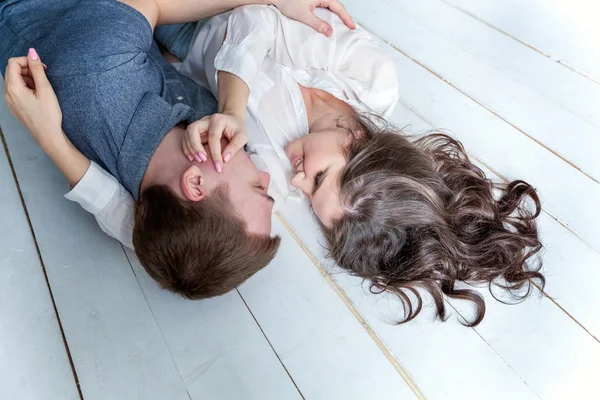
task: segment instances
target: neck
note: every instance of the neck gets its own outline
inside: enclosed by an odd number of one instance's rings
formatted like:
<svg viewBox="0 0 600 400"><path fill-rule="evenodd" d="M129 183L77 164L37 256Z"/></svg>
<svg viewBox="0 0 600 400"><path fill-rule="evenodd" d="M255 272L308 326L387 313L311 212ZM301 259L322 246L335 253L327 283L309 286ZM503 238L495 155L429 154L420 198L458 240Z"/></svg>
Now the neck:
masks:
<svg viewBox="0 0 600 400"><path fill-rule="evenodd" d="M167 133L156 149L149 163L141 183L140 189L140 193L150 186L158 184L170 186L175 192L181 196L180 182L179 181L182 174L186 167L189 166L189 162L182 151L182 141L186 130L176 126Z"/></svg>
<svg viewBox="0 0 600 400"><path fill-rule="evenodd" d="M339 116L341 115L346 118L351 117L355 113L352 107L345 102L339 99L327 92L319 89L313 89L304 87L300 85L302 95L307 113L309 132L336 126Z"/></svg>

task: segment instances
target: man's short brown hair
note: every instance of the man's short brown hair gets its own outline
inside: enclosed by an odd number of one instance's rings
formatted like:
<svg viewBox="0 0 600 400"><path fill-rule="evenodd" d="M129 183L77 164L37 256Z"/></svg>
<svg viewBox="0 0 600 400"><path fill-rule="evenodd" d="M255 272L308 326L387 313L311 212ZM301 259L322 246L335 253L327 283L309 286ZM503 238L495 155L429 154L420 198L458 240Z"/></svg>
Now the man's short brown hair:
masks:
<svg viewBox="0 0 600 400"><path fill-rule="evenodd" d="M250 234L245 230L245 223L236 214L233 205L228 198L226 185L222 185L213 190L206 198L198 202L182 200L169 187L162 185L154 185L143 192L136 208L133 241L136 254L149 275L163 287L190 299L199 299L222 295L238 286L255 273L267 265L274 257L280 242L280 237L269 237Z"/></svg>

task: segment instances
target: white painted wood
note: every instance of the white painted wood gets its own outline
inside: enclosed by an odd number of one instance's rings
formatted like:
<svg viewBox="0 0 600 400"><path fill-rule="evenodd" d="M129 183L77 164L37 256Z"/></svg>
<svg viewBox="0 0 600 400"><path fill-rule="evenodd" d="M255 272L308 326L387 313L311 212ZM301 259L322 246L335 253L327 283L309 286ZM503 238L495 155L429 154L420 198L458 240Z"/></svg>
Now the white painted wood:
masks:
<svg viewBox="0 0 600 400"><path fill-rule="evenodd" d="M160 288L145 272L132 251L127 250L127 254L146 297L184 382L191 399L197 400L212 399L283 400L302 398L239 295L237 290L216 298L199 301L189 301Z"/></svg>
<svg viewBox="0 0 600 400"><path fill-rule="evenodd" d="M374 12L356 12L358 21L384 39L390 42L414 59L427 67L473 98L558 154L600 182L600 159L595 156L594 149L600 148L600 86L466 15L455 9L437 0L424 0L419 2L378 0L366 5L362 2L353 0L346 2L349 10L362 10L367 7Z"/></svg>
<svg viewBox="0 0 600 400"><path fill-rule="evenodd" d="M325 243L314 221L310 218L307 204L288 204L281 212L284 217L293 227L295 231L309 249L329 271L334 280L346 293L363 317L392 352L427 398L440 399L482 398L491 399L536 399L535 395L530 389L474 330L462 327L453 315L447 323L433 321L432 309L428 308L415 320L400 326L393 325L401 309L392 296L376 296L368 293L368 285L362 285L360 279L352 277L342 271L325 258L322 244ZM297 316L288 316L293 321Z"/></svg>
<svg viewBox="0 0 600 400"><path fill-rule="evenodd" d="M566 2L561 0L505 0L501 1L493 0L443 0L466 12L524 43L547 55L553 60L568 66L600 83L600 28L596 22L600 13L600 4L593 0L575 0Z"/></svg>
<svg viewBox="0 0 600 400"><path fill-rule="evenodd" d="M597 285L600 280L600 254L558 222L555 218L544 211L538 219L538 227L544 248L543 253L543 271L547 279L545 292L578 321L596 338L600 338L600 319L597 312L600 307L600 294L597 289ZM419 127L421 133L433 128L432 126L407 109L403 104L399 104L390 120L399 126L410 125ZM472 160L483 169L487 176L495 181L502 182L501 178L476 159Z"/></svg>
<svg viewBox="0 0 600 400"><path fill-rule="evenodd" d="M2 224L0 231L0 374L2 382L0 386L0 398L5 399L35 400L43 398L62 399L79 399L78 393L44 275L30 230L4 149L0 147L0 220Z"/></svg>
<svg viewBox="0 0 600 400"><path fill-rule="evenodd" d="M401 90L400 95L401 101L434 125L448 129L462 141L468 150L492 168L508 179L524 179L536 187L546 210L564 223L596 248L600 250L600 226L588 222L592 220L600 220L600 208L596 207L600 200L600 186L541 146L475 102L463 96L460 92L414 62L395 51L392 55L395 61L399 76ZM565 190L565 182L569 182L569 190Z"/></svg>
<svg viewBox="0 0 600 400"><path fill-rule="evenodd" d="M305 399L342 399L346 400L381 399L410 399L416 396L329 284L296 243L280 222L274 220L274 231L282 236L282 244L277 256L272 263L241 286L239 290L300 390ZM298 214L298 218L304 218L306 214Z"/></svg>
<svg viewBox="0 0 600 400"><path fill-rule="evenodd" d="M83 394L86 399L189 399L188 395L157 325L121 246L98 229L92 216L75 204L65 200L62 196L67 190L67 183L23 127L10 115L3 97L0 101L0 120L45 266Z"/></svg>
<svg viewBox="0 0 600 400"><path fill-rule="evenodd" d="M598 370L600 345L546 297L538 294L518 306L507 306L497 302L483 290L488 308L486 319L476 330L464 328L457 323L455 315L446 323L430 323L430 315L420 316L417 320L398 327L387 324L400 307L388 296L365 295L366 286L361 287L360 282L331 267L334 278L348 294L361 313L407 369L425 394L431 398L482 398L513 398L537 397L555 399L570 397L587 398L593 391L593 374ZM544 257L549 293L560 292L557 300L581 321L587 322L587 329L598 329L597 310L600 303L596 287L600 277L598 254L544 212L539 223L547 249ZM285 208L282 212L308 247L326 265L332 265L324 257L322 236L315 234L317 227L307 216L308 211L306 205L293 208ZM401 103L391 119L400 127L409 122L427 130L427 125L409 112ZM462 301L452 301L464 316L470 316L470 307ZM460 360L455 369L448 367L448 360ZM573 262L564 262L574 256ZM488 176L494 177L488 169Z"/></svg>
<svg viewBox="0 0 600 400"><path fill-rule="evenodd" d="M513 129L469 100L465 100L453 89L405 58L398 57L398 63L403 74L411 76L411 80L406 80L407 89L414 94L406 101L438 126L443 126L451 130L465 144L466 148L494 170L508 179L522 178L536 186L544 207L550 215L557 217L582 237L593 243L597 251L600 238L600 227L590 221L600 220L600 212L597 206L600 202L600 187L533 142L529 141ZM565 284L569 281L557 280L553 287L564 285L564 289L559 289L560 293L570 293L574 304L579 304L579 316L586 316L584 324L598 326L591 307L584 302L580 292L574 290ZM598 275L596 265L588 260L572 269L560 262L556 263L567 274L579 271L571 276L591 278ZM570 189L565 190L567 181ZM562 250L569 255L569 249ZM594 331L597 338L600 332ZM595 298L599 294L592 294Z"/></svg>

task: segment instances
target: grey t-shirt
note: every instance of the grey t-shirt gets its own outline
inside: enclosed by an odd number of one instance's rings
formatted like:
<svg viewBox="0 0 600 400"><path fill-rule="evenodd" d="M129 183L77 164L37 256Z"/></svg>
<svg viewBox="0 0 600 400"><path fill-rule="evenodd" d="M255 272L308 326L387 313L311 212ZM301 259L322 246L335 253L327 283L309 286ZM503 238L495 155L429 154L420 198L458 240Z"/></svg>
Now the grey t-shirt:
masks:
<svg viewBox="0 0 600 400"><path fill-rule="evenodd" d="M80 151L115 176L137 200L141 181L153 153L164 136L179 122L192 122L217 111L217 103L211 93L177 72L164 58L153 38L151 28L145 17L136 10L114 0L63 0L59 2L43 0L30 0L26 2L8 1L0 7L0 30L4 41L8 37L0 50L0 64L4 65L8 57L25 55L28 47L35 47L44 62L48 65L47 74L60 102L63 113L63 128L69 138Z"/></svg>

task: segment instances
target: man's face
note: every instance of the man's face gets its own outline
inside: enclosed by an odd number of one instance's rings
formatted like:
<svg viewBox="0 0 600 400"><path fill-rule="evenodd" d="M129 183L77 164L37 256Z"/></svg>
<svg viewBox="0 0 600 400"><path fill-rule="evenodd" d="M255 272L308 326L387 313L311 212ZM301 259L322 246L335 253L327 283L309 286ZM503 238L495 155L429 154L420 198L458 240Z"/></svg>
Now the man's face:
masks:
<svg viewBox="0 0 600 400"><path fill-rule="evenodd" d="M226 183L228 187L229 198L235 208L235 212L245 221L247 232L266 236L270 235L271 229L271 220L273 205L273 200L268 196L267 191L271 176L267 173L259 171L244 151L240 150L225 164L221 173L217 173L208 146L204 146L209 160L200 164L204 177L205 187L210 191L222 183ZM222 139L222 149L228 143Z"/></svg>

